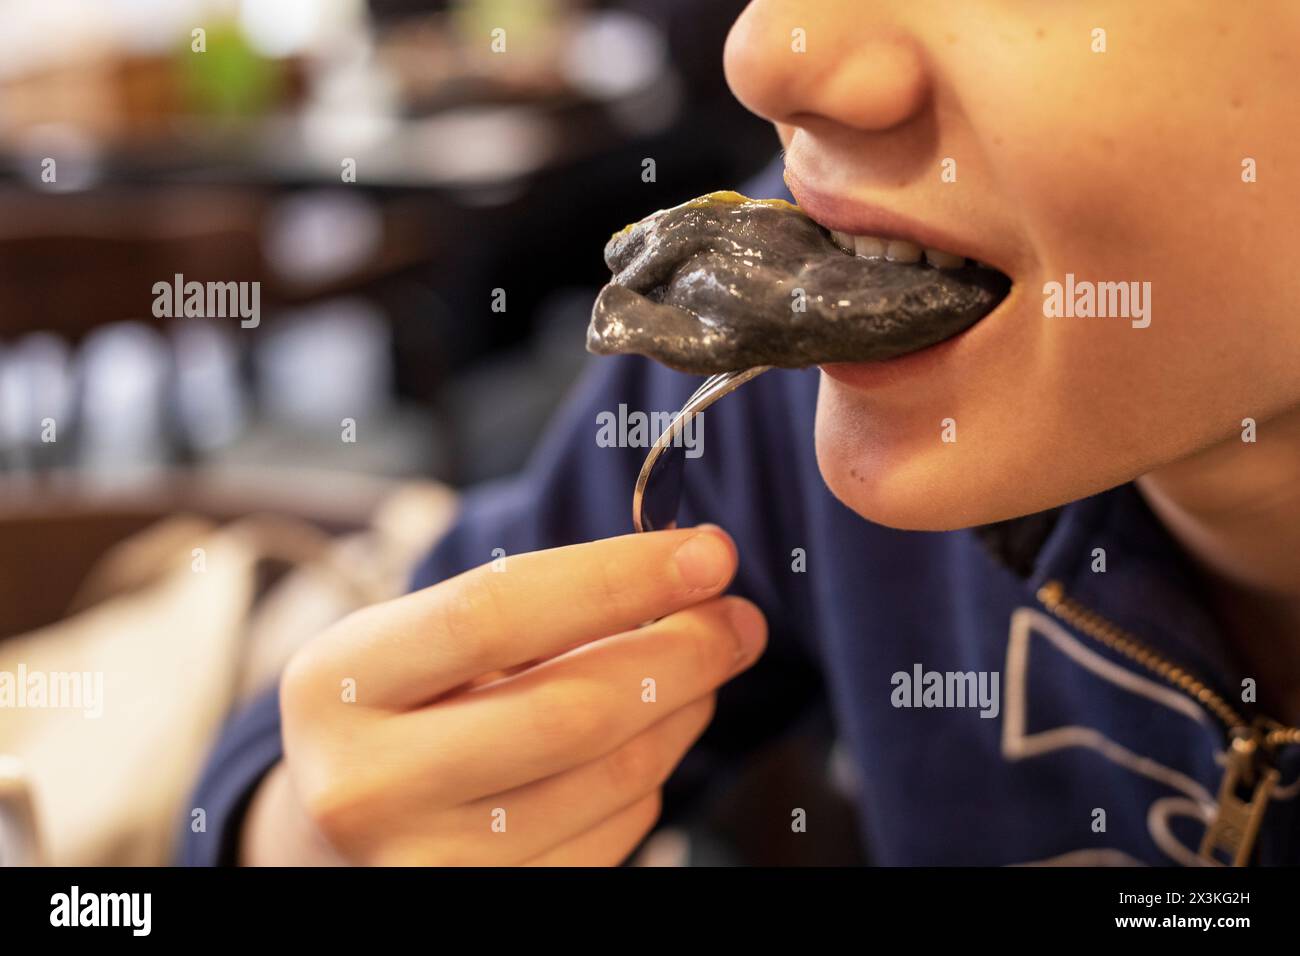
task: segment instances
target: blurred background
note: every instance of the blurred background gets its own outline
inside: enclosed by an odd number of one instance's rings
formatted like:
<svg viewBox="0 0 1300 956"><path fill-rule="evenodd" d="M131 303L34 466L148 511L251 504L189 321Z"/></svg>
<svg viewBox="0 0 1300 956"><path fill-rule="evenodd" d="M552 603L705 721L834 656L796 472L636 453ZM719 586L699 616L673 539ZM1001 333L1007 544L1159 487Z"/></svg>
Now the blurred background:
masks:
<svg viewBox="0 0 1300 956"><path fill-rule="evenodd" d="M62 612L79 577L108 544L157 515L187 508L225 518L252 508L288 509L333 527L363 518L389 482L419 475L461 485L514 470L584 360L583 333L592 294L606 275L600 252L609 234L650 211L744 179L775 153L774 135L730 98L721 73L721 47L739 0L0 0L0 523L0 634L28 629ZM232 319L154 317L154 285L178 275L186 281L260 282L260 323L251 329ZM339 442L343 418L354 418L364 441ZM642 176L646 157L655 161L653 182Z"/></svg>
<svg viewBox="0 0 1300 956"><path fill-rule="evenodd" d="M401 594L412 564L448 524L458 488L516 470L585 361L584 334L609 234L646 214L714 189L739 187L777 153L775 133L731 99L720 68L723 41L744 0L0 0L0 674L81 672L104 678L103 715L0 708L0 861L106 864L167 863L185 801L223 719L272 681L293 649L353 607ZM750 785L725 789L713 800L710 825L690 838L675 830L646 852L658 862L718 862L854 862L856 851L824 714L814 713L798 736L747 762ZM258 283L257 320L158 315L156 284ZM758 795L818 811L818 839L791 839Z"/></svg>

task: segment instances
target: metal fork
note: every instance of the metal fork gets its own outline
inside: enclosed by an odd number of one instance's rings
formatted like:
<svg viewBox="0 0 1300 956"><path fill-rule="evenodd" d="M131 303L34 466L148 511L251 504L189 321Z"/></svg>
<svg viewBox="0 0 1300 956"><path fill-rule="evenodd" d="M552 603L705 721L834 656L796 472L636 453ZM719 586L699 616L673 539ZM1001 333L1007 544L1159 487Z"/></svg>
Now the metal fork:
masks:
<svg viewBox="0 0 1300 956"><path fill-rule="evenodd" d="M655 442L648 455L638 476L633 495L633 524L638 532L662 530L674 527L681 496L685 457L684 443L678 439L690 421L718 400L772 367L759 366L746 369L712 375L698 388Z"/></svg>

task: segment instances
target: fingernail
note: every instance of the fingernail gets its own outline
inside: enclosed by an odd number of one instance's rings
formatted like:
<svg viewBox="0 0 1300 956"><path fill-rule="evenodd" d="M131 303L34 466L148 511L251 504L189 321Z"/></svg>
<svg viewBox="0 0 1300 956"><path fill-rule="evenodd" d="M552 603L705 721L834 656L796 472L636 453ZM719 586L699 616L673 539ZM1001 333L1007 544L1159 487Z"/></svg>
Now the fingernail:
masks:
<svg viewBox="0 0 1300 956"><path fill-rule="evenodd" d="M685 586L693 590L713 590L724 584L731 572L731 552L725 541L718 534L702 531L695 534L678 547L673 557Z"/></svg>
<svg viewBox="0 0 1300 956"><path fill-rule="evenodd" d="M738 666L754 659L760 654L765 642L766 622L760 610L748 601L737 599L729 599L727 611L728 617L737 639L737 657L736 662Z"/></svg>

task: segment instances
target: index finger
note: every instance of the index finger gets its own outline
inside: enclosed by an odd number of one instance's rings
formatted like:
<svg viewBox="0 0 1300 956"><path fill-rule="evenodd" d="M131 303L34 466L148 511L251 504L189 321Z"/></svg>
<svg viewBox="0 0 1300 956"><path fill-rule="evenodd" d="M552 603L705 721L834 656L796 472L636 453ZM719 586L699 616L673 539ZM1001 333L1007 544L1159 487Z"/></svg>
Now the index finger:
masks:
<svg viewBox="0 0 1300 956"><path fill-rule="evenodd" d="M424 703L483 674L550 657L590 641L626 631L716 596L727 587L737 568L737 550L729 536L714 525L637 534L507 557L389 602L368 608L341 623L330 636L329 658L357 681L358 701L381 707L405 708Z"/></svg>

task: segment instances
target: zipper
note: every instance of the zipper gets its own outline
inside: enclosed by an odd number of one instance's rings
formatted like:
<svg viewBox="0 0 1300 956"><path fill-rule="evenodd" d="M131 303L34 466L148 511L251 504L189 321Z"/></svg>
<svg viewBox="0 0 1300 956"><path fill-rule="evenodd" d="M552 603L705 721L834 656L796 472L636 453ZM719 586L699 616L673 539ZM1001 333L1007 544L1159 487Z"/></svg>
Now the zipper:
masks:
<svg viewBox="0 0 1300 956"><path fill-rule="evenodd" d="M1224 725L1228 746L1225 771L1220 788L1215 816L1209 823L1200 847L1200 856L1208 862L1241 866L1248 865L1279 773L1272 763L1276 750L1289 744L1300 744L1300 728L1287 726L1263 716L1251 721L1203 681L1113 622L1068 596L1061 582L1049 579L1037 592L1038 601L1053 615L1110 650L1130 660L1204 706Z"/></svg>

